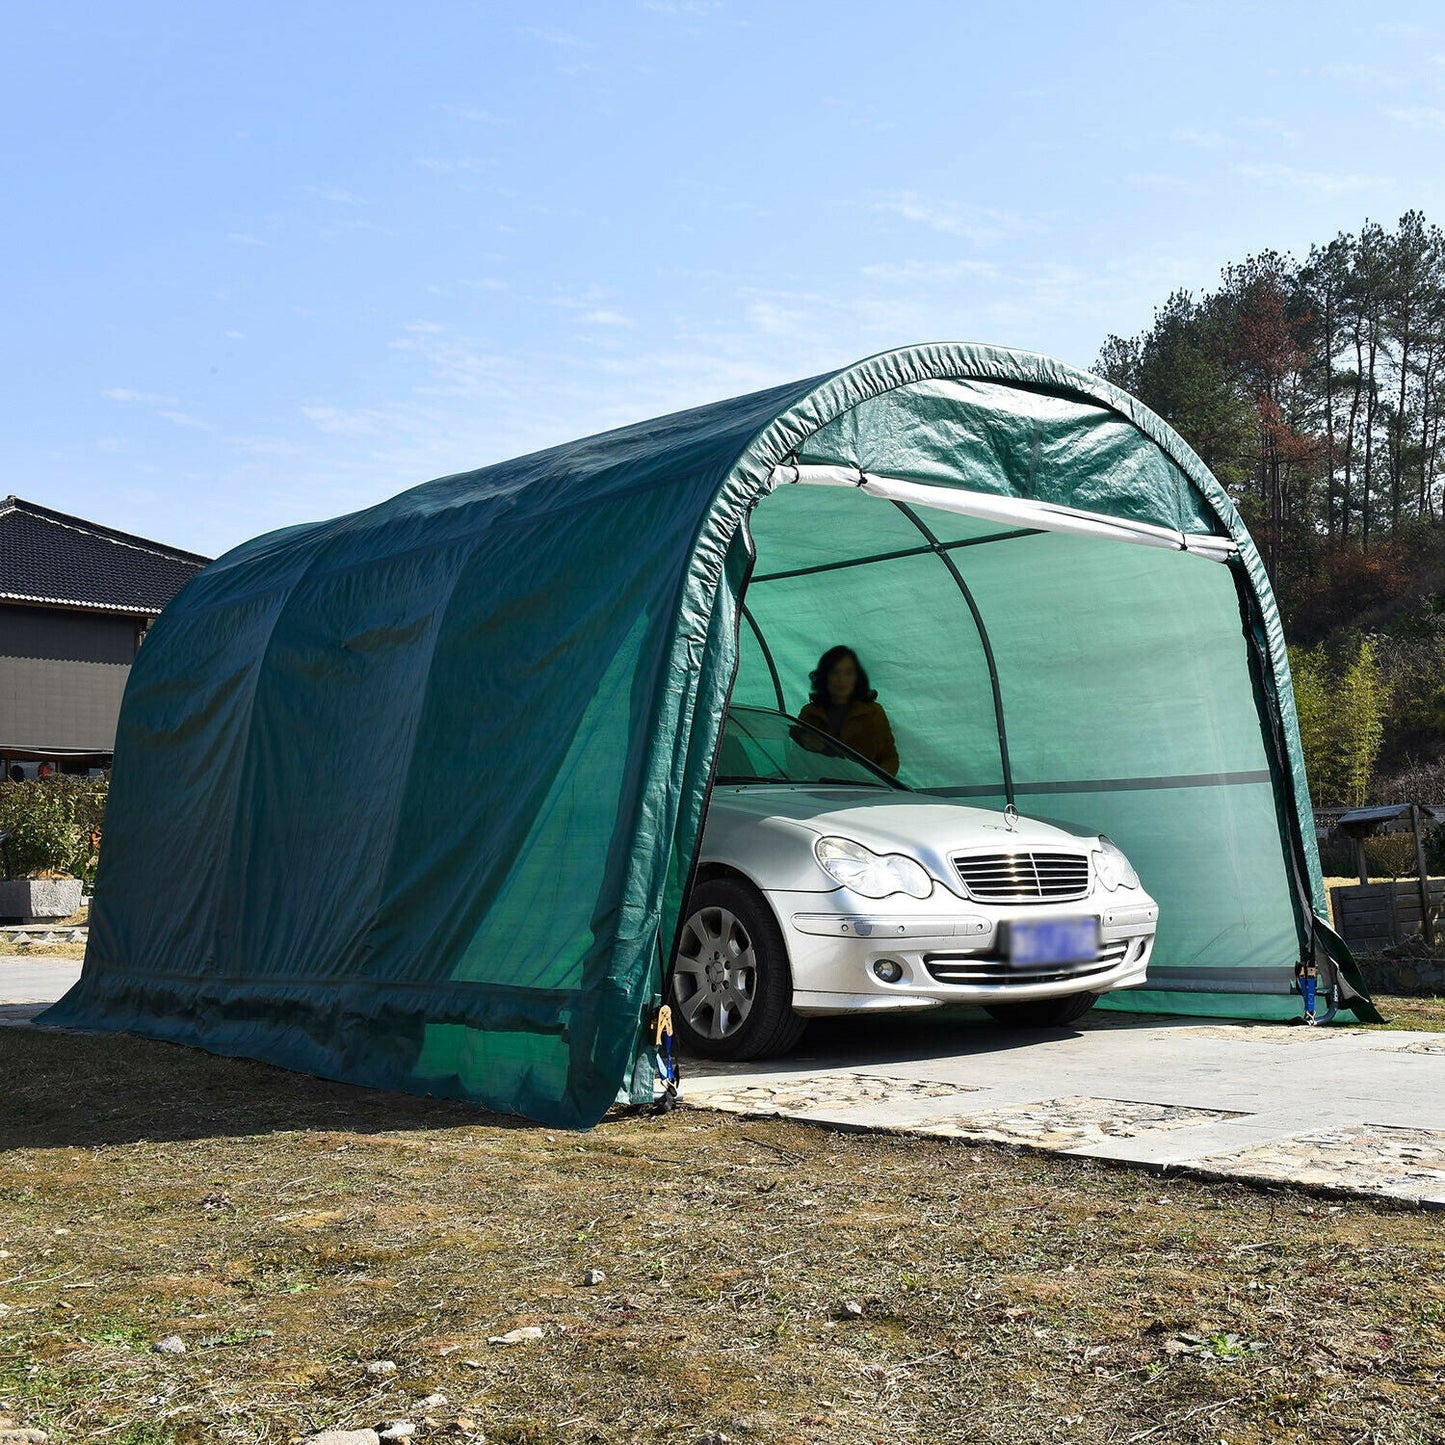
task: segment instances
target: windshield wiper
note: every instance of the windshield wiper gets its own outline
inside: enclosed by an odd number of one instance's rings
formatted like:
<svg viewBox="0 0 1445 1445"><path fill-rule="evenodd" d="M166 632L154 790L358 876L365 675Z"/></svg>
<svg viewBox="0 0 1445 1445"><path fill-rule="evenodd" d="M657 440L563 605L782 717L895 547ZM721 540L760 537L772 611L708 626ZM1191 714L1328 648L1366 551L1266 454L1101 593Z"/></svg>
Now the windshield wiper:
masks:
<svg viewBox="0 0 1445 1445"><path fill-rule="evenodd" d="M860 778L847 778L821 777L816 780L818 784L837 786L856 786L874 788L888 788L889 785L879 780Z"/></svg>
<svg viewBox="0 0 1445 1445"><path fill-rule="evenodd" d="M768 776L750 775L718 775L714 780L715 785L732 786L756 784L787 784L796 781L781 775Z"/></svg>

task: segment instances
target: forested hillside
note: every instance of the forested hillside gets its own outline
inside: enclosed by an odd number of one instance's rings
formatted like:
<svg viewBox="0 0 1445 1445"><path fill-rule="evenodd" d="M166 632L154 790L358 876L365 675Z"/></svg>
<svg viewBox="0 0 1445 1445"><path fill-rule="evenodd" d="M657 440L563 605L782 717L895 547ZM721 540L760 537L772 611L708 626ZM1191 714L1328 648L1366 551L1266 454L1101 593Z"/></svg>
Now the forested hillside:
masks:
<svg viewBox="0 0 1445 1445"><path fill-rule="evenodd" d="M1265 557L1285 619L1316 802L1445 798L1445 383L1445 233L1412 210L1391 230L1373 222L1311 250L1303 259L1268 251L1225 268L1215 290L1170 295L1141 336L1108 338L1094 370L1137 396L1181 432L1233 496Z"/></svg>

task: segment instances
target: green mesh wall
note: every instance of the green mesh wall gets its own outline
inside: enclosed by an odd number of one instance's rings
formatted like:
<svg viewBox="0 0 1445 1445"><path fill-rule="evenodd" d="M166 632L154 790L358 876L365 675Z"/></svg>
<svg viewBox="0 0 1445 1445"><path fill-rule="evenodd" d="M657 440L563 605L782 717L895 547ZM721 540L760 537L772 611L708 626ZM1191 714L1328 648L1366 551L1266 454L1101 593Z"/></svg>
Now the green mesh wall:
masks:
<svg viewBox="0 0 1445 1445"><path fill-rule="evenodd" d="M934 538L970 543L947 551L974 599L994 654L1016 800L1021 811L1108 833L1132 856L1162 909L1151 980L1175 991L1285 992L1301 943L1234 577L1229 567L1176 551L1056 533L1026 534L926 507L916 513ZM750 637L740 665L738 696L768 706L774 690L763 642L781 679L788 711L806 701L808 672L824 649L841 641L858 649L894 725L903 782L990 806L1004 801L998 724L980 631L955 578L936 554L887 556L919 547L920 528L894 504L848 489L798 486L783 488L760 504L752 520L758 566L745 600L763 641Z"/></svg>

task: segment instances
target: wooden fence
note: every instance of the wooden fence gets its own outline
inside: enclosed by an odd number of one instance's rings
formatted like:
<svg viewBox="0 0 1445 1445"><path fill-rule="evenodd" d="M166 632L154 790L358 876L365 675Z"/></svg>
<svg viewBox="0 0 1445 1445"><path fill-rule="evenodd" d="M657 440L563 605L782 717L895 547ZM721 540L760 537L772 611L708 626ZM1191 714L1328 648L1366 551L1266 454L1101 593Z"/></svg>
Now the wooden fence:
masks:
<svg viewBox="0 0 1445 1445"><path fill-rule="evenodd" d="M1335 927L1353 950L1370 953L1401 943L1407 938L1422 933L1422 901L1419 880L1408 880L1332 887L1330 891ZM1437 940L1440 934L1440 921L1445 910L1445 879L1430 879L1428 884L1431 913Z"/></svg>

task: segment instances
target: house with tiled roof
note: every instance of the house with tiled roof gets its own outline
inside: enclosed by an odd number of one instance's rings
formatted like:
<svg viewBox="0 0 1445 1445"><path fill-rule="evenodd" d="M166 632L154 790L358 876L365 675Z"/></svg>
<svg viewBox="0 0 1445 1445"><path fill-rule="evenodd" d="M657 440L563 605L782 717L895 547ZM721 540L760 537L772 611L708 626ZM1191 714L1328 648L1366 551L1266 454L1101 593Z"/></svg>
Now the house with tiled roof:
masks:
<svg viewBox="0 0 1445 1445"><path fill-rule="evenodd" d="M25 501L12 495L0 500L0 766L7 777L16 766L28 777L45 761L62 772L82 772L109 764L121 698L132 661L147 629L168 602L210 559Z"/></svg>

